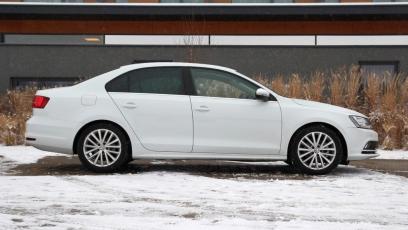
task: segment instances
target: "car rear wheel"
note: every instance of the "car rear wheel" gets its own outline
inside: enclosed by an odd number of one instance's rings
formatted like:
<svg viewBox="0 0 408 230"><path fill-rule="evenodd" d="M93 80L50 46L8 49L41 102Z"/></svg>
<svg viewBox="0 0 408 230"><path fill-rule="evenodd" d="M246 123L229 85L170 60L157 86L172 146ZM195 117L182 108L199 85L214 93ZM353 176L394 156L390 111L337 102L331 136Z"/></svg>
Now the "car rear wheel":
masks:
<svg viewBox="0 0 408 230"><path fill-rule="evenodd" d="M77 152L80 160L85 167L95 172L106 173L116 172L123 168L124 165L129 162L129 149L126 137L121 129L112 124L106 123L101 123L92 125L86 128L80 135L77 146Z"/></svg>
<svg viewBox="0 0 408 230"><path fill-rule="evenodd" d="M295 134L290 151L292 161L295 167L304 173L314 175L325 174L331 171L338 166L342 157L342 148L340 139L337 133L331 129L324 126L311 126L313 127L306 128Z"/></svg>

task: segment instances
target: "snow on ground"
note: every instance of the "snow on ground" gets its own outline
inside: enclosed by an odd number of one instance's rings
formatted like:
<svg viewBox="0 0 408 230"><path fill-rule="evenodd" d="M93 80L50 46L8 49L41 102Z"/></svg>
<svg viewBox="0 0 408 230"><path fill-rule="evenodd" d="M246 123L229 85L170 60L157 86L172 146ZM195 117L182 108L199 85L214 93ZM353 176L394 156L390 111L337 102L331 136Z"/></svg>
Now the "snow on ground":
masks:
<svg viewBox="0 0 408 230"><path fill-rule="evenodd" d="M406 150L395 150L391 151L387 150L377 150L377 152L381 155L375 158L376 159L401 159L408 160L408 151Z"/></svg>
<svg viewBox="0 0 408 230"><path fill-rule="evenodd" d="M408 182L406 178L384 174L344 166L329 176L314 177L309 180L263 180L235 178L231 179L220 179L181 173L159 171L139 174L87 176L0 176L0 229L48 227L54 229L80 228L89 229L242 229L286 229L291 228L314 229L336 229L340 228L357 229L405 229L408 225Z"/></svg>
<svg viewBox="0 0 408 230"><path fill-rule="evenodd" d="M223 179L177 172L158 171L130 174L68 176L0 176L0 229L39 228L52 229L260 229L408 229L408 182L407 178L344 166L325 176L317 176L304 180L264 180L253 177L249 179L238 177ZM22 152L16 151L16 154L33 154L29 162L33 161L35 153ZM13 154L1 154L7 158ZM0 153L4 152L4 147L0 147Z"/></svg>
<svg viewBox="0 0 408 230"><path fill-rule="evenodd" d="M62 154L51 152L42 151L35 148L31 146L6 146L0 145L0 156L19 163L29 164L30 163L35 163L40 159L47 156L60 156L65 154Z"/></svg>

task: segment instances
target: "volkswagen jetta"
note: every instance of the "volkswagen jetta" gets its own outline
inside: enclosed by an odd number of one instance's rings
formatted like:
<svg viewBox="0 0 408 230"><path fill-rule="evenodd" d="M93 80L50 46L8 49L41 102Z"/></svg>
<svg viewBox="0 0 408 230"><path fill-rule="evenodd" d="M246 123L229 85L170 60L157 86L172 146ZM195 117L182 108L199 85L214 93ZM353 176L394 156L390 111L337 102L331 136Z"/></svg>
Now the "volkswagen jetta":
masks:
<svg viewBox="0 0 408 230"><path fill-rule="evenodd" d="M181 159L276 160L283 160L304 173L313 174L323 174L348 161L365 159L377 156L376 151L378 138L367 117L355 111L327 104L283 97L257 82L231 69L219 66L187 63L145 63L125 66L70 87L39 90L33 100L33 116L27 121L26 143L43 150L78 155L80 160L88 169L98 172L115 172L134 159Z"/></svg>

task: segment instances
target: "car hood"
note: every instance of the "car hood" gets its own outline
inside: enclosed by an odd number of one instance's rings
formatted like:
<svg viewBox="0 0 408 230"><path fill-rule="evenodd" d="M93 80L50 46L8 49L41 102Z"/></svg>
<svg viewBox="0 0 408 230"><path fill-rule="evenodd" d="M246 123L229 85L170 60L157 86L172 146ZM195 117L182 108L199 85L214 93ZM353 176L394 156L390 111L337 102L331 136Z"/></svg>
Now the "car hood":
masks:
<svg viewBox="0 0 408 230"><path fill-rule="evenodd" d="M352 110L345 108L324 103L299 99L292 99L293 101L294 102L299 105L311 108L314 108L318 110L331 112L340 113L348 115L356 115L366 117L366 116L353 110Z"/></svg>

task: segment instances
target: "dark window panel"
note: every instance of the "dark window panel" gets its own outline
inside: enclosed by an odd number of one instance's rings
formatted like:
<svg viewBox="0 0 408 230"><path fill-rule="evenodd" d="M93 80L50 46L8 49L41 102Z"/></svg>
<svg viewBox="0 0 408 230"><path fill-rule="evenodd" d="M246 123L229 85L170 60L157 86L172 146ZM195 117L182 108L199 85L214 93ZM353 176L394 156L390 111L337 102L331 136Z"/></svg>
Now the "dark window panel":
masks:
<svg viewBox="0 0 408 230"><path fill-rule="evenodd" d="M24 44L55 45L100 45L104 44L104 36L100 35L35 35L13 34L4 34L4 43L9 44Z"/></svg>
<svg viewBox="0 0 408 230"><path fill-rule="evenodd" d="M117 77L106 84L106 87L105 87L108 92L128 92L129 90L129 79L128 75L122 75L118 77Z"/></svg>
<svg viewBox="0 0 408 230"><path fill-rule="evenodd" d="M153 67L151 68L147 68L139 69L128 72L121 75L109 82L106 86L106 90L109 92L120 92L143 93L166 94L185 95L185 89L183 80L182 67Z"/></svg>
<svg viewBox="0 0 408 230"><path fill-rule="evenodd" d="M184 87L182 73L182 69L169 67L169 68L163 67L165 68L148 68L137 71L130 72L129 79L130 92L139 93L144 93L167 94L175 94L180 95L184 94Z"/></svg>
<svg viewBox="0 0 408 230"><path fill-rule="evenodd" d="M371 75L382 76L393 76L399 73L399 61L360 61L359 64L361 73L363 78L366 78Z"/></svg>
<svg viewBox="0 0 408 230"><path fill-rule="evenodd" d="M13 77L10 79L10 83L11 89L15 89L34 88L32 87L39 88L51 88L69 86L74 85L74 84L79 82L80 80L79 78L73 77Z"/></svg>

